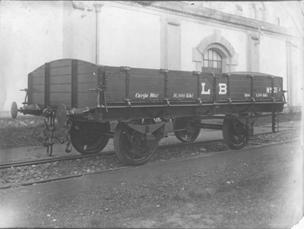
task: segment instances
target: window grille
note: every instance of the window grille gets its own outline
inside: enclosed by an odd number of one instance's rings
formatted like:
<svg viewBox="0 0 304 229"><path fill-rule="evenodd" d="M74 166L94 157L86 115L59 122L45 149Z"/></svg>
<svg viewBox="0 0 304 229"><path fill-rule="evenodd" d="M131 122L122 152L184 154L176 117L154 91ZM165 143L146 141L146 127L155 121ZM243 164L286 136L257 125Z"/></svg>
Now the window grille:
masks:
<svg viewBox="0 0 304 229"><path fill-rule="evenodd" d="M222 71L222 67L223 61L221 55L214 49L209 49L204 53L203 58L203 62L202 71L204 72L208 72L221 73Z"/></svg>

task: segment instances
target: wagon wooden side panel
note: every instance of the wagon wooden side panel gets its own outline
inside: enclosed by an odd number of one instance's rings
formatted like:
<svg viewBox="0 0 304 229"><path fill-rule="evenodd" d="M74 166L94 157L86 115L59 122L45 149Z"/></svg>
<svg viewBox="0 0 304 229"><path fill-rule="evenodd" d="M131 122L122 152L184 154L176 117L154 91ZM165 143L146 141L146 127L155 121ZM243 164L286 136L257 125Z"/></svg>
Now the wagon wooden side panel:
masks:
<svg viewBox="0 0 304 229"><path fill-rule="evenodd" d="M192 72L178 71L170 71L166 74L168 75L167 82L167 94L168 99L169 99L176 102L179 101L191 101L195 100L198 96L197 87L198 87L197 82L197 76L193 75Z"/></svg>
<svg viewBox="0 0 304 229"><path fill-rule="evenodd" d="M237 74L230 74L229 76L228 74L229 80L229 85L230 97L232 101L250 101L252 96L251 94L251 90L252 78L251 79L250 75L242 74L243 75Z"/></svg>
<svg viewBox="0 0 304 229"><path fill-rule="evenodd" d="M208 103L212 102L215 97L215 93L216 93L214 86L215 85L214 81L214 77L213 74L209 73L203 73L199 75L199 79L198 83L199 89L199 97L203 103Z"/></svg>
<svg viewBox="0 0 304 229"><path fill-rule="evenodd" d="M45 77L45 69L43 65L32 72L28 75L28 100L29 104L37 104L41 106L45 105L44 104L45 84L44 85Z"/></svg>
<svg viewBox="0 0 304 229"><path fill-rule="evenodd" d="M228 80L226 76L222 74L215 74L215 101L218 102L227 102L229 96L228 95L229 91L228 84Z"/></svg>
<svg viewBox="0 0 304 229"><path fill-rule="evenodd" d="M69 108L83 108L85 107L94 108L114 106L129 106L133 104L143 105L158 104L160 107L166 104L192 104L192 106L217 103L228 104L236 102L271 102L275 100L283 102L282 78L260 73L240 72L225 74L220 74L204 73L185 71L169 71L157 69L150 69L106 66L102 66L84 61L72 59L63 59L50 62L43 65L36 69L28 75L28 86L29 104L36 104L43 108L50 106L55 107L61 104L65 104Z"/></svg>
<svg viewBox="0 0 304 229"><path fill-rule="evenodd" d="M134 68L126 72L126 82L125 80L127 93L126 94L126 98L136 103L147 102L158 102L164 100L164 77L159 70L147 69Z"/></svg>
<svg viewBox="0 0 304 229"><path fill-rule="evenodd" d="M105 93L104 91L105 100L107 104L120 103L125 103L126 89L126 83L125 85L127 75L125 71L118 67L113 67L107 66L103 68L103 69L105 77L105 83L104 81L105 87Z"/></svg>
<svg viewBox="0 0 304 229"><path fill-rule="evenodd" d="M271 100L272 100L272 95L271 91L272 85L272 78L269 76L259 75L255 75L253 81L253 93L256 101Z"/></svg>

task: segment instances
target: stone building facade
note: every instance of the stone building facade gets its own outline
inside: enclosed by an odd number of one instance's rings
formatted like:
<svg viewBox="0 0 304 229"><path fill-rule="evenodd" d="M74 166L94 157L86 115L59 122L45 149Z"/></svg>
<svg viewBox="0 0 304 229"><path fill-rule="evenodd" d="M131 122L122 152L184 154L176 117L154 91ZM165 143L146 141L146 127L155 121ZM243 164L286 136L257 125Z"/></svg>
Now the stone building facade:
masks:
<svg viewBox="0 0 304 229"><path fill-rule="evenodd" d="M114 1L104 2L68 1L16 2L0 1L0 45L2 53L0 60L0 109L8 109L11 101L22 102L23 94L17 90L26 87L26 74L45 62L61 58L76 58L103 65L124 66L161 69L159 68L190 71L214 71L218 72L241 71L250 71L267 73L282 76L289 107L301 106L303 94L304 35L303 3L297 1L275 2L197 2L182 1L176 2L152 1Z"/></svg>

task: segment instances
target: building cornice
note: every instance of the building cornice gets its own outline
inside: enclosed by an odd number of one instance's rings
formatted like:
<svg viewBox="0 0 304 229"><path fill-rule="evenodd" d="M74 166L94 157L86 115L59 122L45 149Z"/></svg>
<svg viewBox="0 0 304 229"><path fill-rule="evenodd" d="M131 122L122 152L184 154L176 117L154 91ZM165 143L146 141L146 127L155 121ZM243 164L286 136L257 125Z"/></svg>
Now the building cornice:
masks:
<svg viewBox="0 0 304 229"><path fill-rule="evenodd" d="M254 30L259 30L264 32L286 36L290 36L294 37L295 35L288 29L284 27L273 24L266 22L245 17L231 14L216 10L204 7L197 7L193 6L180 2L168 1L164 2L160 1L156 1L149 5L144 5L145 8L153 9L157 9L176 14L193 18L206 20L212 22L223 24L231 26L240 27L247 29ZM140 4L135 2L129 3L120 1L121 3L135 5Z"/></svg>
<svg viewBox="0 0 304 229"><path fill-rule="evenodd" d="M74 8L79 9L91 11L93 7L93 3L98 4L110 5L114 5L118 4L133 7L144 8L148 10L156 11L160 11L164 13L168 13L191 18L193 19L235 27L236 28L241 28L247 30L263 32L276 35L286 36L292 38L298 37L292 33L290 29L267 22L245 17L231 14L227 13L217 10L204 7L199 7L192 6L182 2L174 1L87 1L72 1Z"/></svg>

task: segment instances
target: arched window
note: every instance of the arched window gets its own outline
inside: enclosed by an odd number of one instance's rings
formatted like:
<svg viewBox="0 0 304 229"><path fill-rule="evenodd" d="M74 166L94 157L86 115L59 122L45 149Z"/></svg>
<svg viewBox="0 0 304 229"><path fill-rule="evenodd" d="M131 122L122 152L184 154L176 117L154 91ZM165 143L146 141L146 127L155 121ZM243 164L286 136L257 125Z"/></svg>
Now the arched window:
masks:
<svg viewBox="0 0 304 229"><path fill-rule="evenodd" d="M237 54L234 49L232 45L224 37L220 35L220 32L216 31L212 35L208 36L201 40L199 44L193 49L192 56L192 60L194 63L194 67L196 71L226 72L234 71L235 67L238 63L237 62Z"/></svg>
<svg viewBox="0 0 304 229"><path fill-rule="evenodd" d="M204 72L208 72L221 73L222 71L223 63L223 59L219 52L215 51L217 50L213 48L209 48L211 49L206 50L203 55L202 71Z"/></svg>

